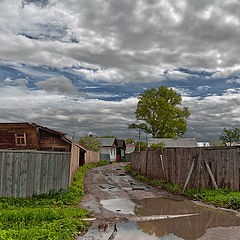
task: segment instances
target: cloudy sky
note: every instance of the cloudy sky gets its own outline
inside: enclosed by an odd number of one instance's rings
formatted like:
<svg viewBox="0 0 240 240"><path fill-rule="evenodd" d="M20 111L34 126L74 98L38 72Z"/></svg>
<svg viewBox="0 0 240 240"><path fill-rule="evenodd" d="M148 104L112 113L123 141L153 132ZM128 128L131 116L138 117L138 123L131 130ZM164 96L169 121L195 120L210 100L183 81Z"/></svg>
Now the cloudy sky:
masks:
<svg viewBox="0 0 240 240"><path fill-rule="evenodd" d="M137 96L148 88L163 86L174 88L183 98L183 105L188 106L191 113L188 123L188 132L185 137L195 137L200 141L216 139L223 127L240 127L240 0L234 0L120 0L0 0L0 122L33 122L83 137L90 132L96 135L114 135L120 137L130 137L137 134L126 127L135 120L134 112L138 101Z"/></svg>

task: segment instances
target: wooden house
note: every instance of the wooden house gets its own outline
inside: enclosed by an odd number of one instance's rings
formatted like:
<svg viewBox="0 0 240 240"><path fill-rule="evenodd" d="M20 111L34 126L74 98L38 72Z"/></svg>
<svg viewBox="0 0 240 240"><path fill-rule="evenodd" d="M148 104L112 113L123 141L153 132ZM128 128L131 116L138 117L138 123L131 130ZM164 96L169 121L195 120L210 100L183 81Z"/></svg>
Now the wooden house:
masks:
<svg viewBox="0 0 240 240"><path fill-rule="evenodd" d="M110 162L118 160L117 159L117 146L118 148L117 140L114 138L99 138L100 142L101 140L102 146L101 153L105 154L109 154L110 158Z"/></svg>
<svg viewBox="0 0 240 240"><path fill-rule="evenodd" d="M124 160L125 160L125 156L126 146L125 140L117 139L117 146L118 144L117 153L117 161Z"/></svg>
<svg viewBox="0 0 240 240"><path fill-rule="evenodd" d="M55 130L32 123L26 123L0 123L0 149L15 150L28 150L43 151L66 152L74 152L76 156L74 156L76 165L80 166L84 164L85 159L85 155L86 149L82 146L74 142L66 136L66 133Z"/></svg>

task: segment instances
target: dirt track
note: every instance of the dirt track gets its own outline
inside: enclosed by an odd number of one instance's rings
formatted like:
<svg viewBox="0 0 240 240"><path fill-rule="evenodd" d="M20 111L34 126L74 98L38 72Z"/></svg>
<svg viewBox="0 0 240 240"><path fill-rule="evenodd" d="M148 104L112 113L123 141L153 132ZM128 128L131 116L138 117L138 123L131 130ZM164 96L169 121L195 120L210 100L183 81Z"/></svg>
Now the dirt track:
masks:
<svg viewBox="0 0 240 240"><path fill-rule="evenodd" d="M152 187L137 180L125 173L125 163L118 163L101 167L89 169L86 174L84 182L85 194L80 206L90 211L96 219L92 221L90 230L87 235L77 239L97 239L113 239L117 240L121 239L161 239L163 231L166 236L172 235L173 239L179 239L193 240L197 239L208 240L240 240L240 218L231 213L221 211L213 207L208 209L205 204L195 204L181 196L178 196L156 187ZM153 231L156 237L152 238Z"/></svg>
<svg viewBox="0 0 240 240"><path fill-rule="evenodd" d="M93 214L97 221L93 221L93 226L104 224L110 224L126 222L130 221L134 221L132 214L124 214L112 212L105 209L100 202L102 200L106 200L115 198L134 199L139 199L159 197L169 197L175 199L184 199L181 197L177 197L164 190L157 188L152 187L141 182L133 178L125 173L125 163L115 163L103 167L97 168L89 169L85 177L84 183L85 195L82 201L80 206L84 208L93 213Z"/></svg>

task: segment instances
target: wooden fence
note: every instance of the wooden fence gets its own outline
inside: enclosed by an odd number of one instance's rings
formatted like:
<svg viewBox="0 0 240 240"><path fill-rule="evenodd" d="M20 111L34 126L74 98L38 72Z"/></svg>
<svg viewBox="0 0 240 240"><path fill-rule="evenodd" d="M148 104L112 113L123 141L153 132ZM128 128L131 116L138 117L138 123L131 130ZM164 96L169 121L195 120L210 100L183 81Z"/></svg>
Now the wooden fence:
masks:
<svg viewBox="0 0 240 240"><path fill-rule="evenodd" d="M208 148L172 148L164 149L161 156L158 150L149 149L146 151L141 153L137 152L131 154L131 165L133 170L140 172L140 174L151 179L165 180L174 184L182 186L185 188L188 186L196 188L205 188L210 187L221 188L225 187L234 190L240 190L240 147L210 147Z"/></svg>
<svg viewBox="0 0 240 240"><path fill-rule="evenodd" d="M70 173L70 163L71 153L59 152L52 152L30 151L14 151L0 150L0 197L6 196L7 197L22 197L31 196L34 194L42 194L47 193L51 190L58 191L61 189L63 190L67 190L69 185Z"/></svg>
<svg viewBox="0 0 240 240"><path fill-rule="evenodd" d="M96 163L100 161L100 153L98 152L88 150L86 151L85 164L87 164Z"/></svg>

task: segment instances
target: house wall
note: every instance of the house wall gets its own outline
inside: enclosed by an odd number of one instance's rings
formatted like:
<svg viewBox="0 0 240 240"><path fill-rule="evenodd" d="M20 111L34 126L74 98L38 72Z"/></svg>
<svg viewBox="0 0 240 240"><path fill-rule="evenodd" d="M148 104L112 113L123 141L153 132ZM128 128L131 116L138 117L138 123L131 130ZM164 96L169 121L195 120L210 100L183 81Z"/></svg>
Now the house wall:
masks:
<svg viewBox="0 0 240 240"><path fill-rule="evenodd" d="M40 130L40 149L43 151L53 151L66 152L70 152L71 150L71 144L70 144L65 141L61 139L61 136L44 131Z"/></svg>
<svg viewBox="0 0 240 240"><path fill-rule="evenodd" d="M14 197L18 198L25 197L30 197L34 194L45 194L52 190L57 192L61 189L65 191L68 189L69 183L70 161L71 153L55 152L32 151L10 150L0 150L0 197Z"/></svg>
<svg viewBox="0 0 240 240"><path fill-rule="evenodd" d="M102 147L101 152L102 153L111 155L110 156L110 161L116 161L116 150L117 152L116 148L110 147Z"/></svg>
<svg viewBox="0 0 240 240"><path fill-rule="evenodd" d="M32 126L28 124L0 124L0 149L25 150L37 150L38 148L38 143L36 131L35 127ZM16 145L15 134L24 134L25 132L26 140L26 144L27 145L23 146Z"/></svg>

